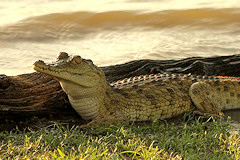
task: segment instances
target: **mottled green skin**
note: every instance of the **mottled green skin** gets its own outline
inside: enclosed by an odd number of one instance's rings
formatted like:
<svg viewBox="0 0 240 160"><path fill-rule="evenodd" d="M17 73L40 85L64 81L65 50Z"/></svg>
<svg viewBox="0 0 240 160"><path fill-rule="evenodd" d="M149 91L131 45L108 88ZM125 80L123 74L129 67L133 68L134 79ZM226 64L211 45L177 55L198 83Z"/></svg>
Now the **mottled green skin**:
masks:
<svg viewBox="0 0 240 160"><path fill-rule="evenodd" d="M191 111L198 111L205 114L219 115L222 109L231 109L240 108L240 86L237 78L230 78L206 77L177 74L166 74L146 75L128 78L109 84L106 80L104 73L100 68L96 66L89 60L82 59L80 56L69 57L67 53L61 52L55 63L51 64L46 64L42 61L38 61L34 63L35 67L34 69L40 72L56 77L59 81L63 89L67 93L70 102L73 107L84 119L89 120L95 119L98 120L102 119L117 120L142 121L156 119L170 118Z"/></svg>

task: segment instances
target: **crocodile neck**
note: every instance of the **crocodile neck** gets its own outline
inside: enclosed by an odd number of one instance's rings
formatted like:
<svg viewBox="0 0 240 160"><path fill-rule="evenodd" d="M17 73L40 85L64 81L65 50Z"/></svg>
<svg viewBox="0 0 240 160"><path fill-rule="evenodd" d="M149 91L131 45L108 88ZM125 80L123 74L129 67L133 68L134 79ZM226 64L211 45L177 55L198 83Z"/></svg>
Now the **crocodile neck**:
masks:
<svg viewBox="0 0 240 160"><path fill-rule="evenodd" d="M106 85L91 87L84 87L66 80L59 79L61 85L63 89L67 94L70 102L73 107L76 111L83 119L88 120L95 119L99 117L99 115L105 107L104 106L104 100L106 96Z"/></svg>
<svg viewBox="0 0 240 160"><path fill-rule="evenodd" d="M102 84L101 86L89 87L84 87L69 81L59 79L60 83L60 84L63 89L67 94L70 102L73 107L76 111L83 119L88 120L107 117L107 118L112 117L118 117L122 119L126 118L128 117L124 117L124 113L121 106L122 102L127 101L128 98L123 96L124 95L124 91L120 89L117 89L109 85L109 83ZM118 100L120 99L121 101Z"/></svg>

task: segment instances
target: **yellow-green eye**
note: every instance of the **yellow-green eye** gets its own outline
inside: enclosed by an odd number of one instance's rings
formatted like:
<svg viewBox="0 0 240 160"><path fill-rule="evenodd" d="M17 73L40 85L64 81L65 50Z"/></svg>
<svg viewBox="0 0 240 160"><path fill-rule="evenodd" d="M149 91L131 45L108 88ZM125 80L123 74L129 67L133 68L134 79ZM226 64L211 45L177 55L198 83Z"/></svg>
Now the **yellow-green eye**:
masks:
<svg viewBox="0 0 240 160"><path fill-rule="evenodd" d="M78 64L82 62L82 58L79 56L74 56L72 60L72 62L77 63Z"/></svg>

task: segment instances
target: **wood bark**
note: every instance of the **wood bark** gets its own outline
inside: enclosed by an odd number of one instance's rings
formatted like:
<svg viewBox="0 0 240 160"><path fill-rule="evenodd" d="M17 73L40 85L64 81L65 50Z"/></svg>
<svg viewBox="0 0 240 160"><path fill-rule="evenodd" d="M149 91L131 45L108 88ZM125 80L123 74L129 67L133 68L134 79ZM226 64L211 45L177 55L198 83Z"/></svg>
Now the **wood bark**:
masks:
<svg viewBox="0 0 240 160"><path fill-rule="evenodd" d="M58 82L50 76L35 72L28 74L24 74L16 76L12 76L0 75L0 121L1 123L0 130L3 125L9 123L9 121L16 123L21 121L31 123L33 117L49 120L78 121L83 122L80 116L78 116L69 103L66 95L62 90ZM240 76L240 55L232 55L230 56L219 56L206 58L194 57L177 60L136 60L124 64L102 67L106 75L108 81L111 82L128 77L141 75L144 74L151 74L168 72L171 73L182 73L186 74L188 73L200 75L211 75L234 76Z"/></svg>

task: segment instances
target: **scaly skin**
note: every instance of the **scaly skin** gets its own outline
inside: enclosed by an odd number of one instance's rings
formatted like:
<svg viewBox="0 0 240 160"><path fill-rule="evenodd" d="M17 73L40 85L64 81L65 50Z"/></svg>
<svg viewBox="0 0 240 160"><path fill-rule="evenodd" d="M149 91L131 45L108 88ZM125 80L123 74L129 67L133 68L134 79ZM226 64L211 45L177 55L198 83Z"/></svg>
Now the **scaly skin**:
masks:
<svg viewBox="0 0 240 160"><path fill-rule="evenodd" d="M46 64L42 61L38 61L34 63L34 70L56 77L59 81L63 89L67 94L70 102L73 107L82 118L88 120L94 119L99 120L101 119L116 120L143 121L148 120L170 118L182 114L186 112L195 111L205 114L217 115L221 113L221 110L240 108L240 86L239 78L231 77L216 77L198 76L178 74L165 74L147 75L128 78L109 84L106 80L105 74L100 68L96 66L89 60L83 59L79 56L70 57L67 53L61 52L55 63L51 64Z"/></svg>

